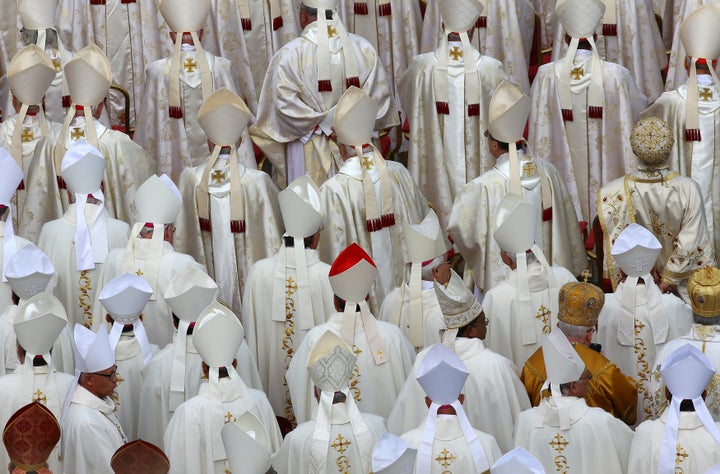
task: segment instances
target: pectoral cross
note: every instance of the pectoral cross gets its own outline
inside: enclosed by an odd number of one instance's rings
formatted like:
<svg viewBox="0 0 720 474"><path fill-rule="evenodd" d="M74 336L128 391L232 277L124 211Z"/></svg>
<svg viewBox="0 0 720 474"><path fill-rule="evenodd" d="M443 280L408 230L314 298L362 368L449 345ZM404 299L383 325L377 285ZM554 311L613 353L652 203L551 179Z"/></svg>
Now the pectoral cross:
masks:
<svg viewBox="0 0 720 474"><path fill-rule="evenodd" d="M523 175L528 177L533 176L537 169L537 166L531 161L527 161L523 166Z"/></svg>
<svg viewBox="0 0 720 474"><path fill-rule="evenodd" d="M336 451L342 454L343 453L348 449L351 443L351 442L346 439L340 434L339 433L336 439L335 439L331 445Z"/></svg>
<svg viewBox="0 0 720 474"><path fill-rule="evenodd" d="M36 401L45 404L47 403L47 399L45 395L39 389L34 392L33 402L34 401Z"/></svg>
<svg viewBox="0 0 720 474"><path fill-rule="evenodd" d="M139 269L135 272L137 276L143 276L143 273L141 269Z"/></svg>
<svg viewBox="0 0 720 474"><path fill-rule="evenodd" d="M216 169L217 170L213 170L211 177L213 183L216 184L221 184L225 181L226 177L226 173L222 170Z"/></svg>
<svg viewBox="0 0 720 474"><path fill-rule="evenodd" d="M699 98L704 101L710 101L713 97L712 91L708 88L702 88L699 93Z"/></svg>
<svg viewBox="0 0 720 474"><path fill-rule="evenodd" d="M551 447L559 453L561 453L569 443L566 440L560 433L557 433L556 435L549 444Z"/></svg>
<svg viewBox="0 0 720 474"><path fill-rule="evenodd" d="M81 138L85 138L85 134L84 129L83 129L79 127L74 127L72 130L71 134L71 138L74 142L75 141Z"/></svg>
<svg viewBox="0 0 720 474"><path fill-rule="evenodd" d="M374 166L374 158L371 156L363 156L361 159L361 165L367 170L371 170Z"/></svg>
<svg viewBox="0 0 720 474"><path fill-rule="evenodd" d="M585 283L589 282L588 281L588 279L592 277L592 274L588 267L586 269L582 271L581 275L583 278Z"/></svg>
<svg viewBox="0 0 720 474"><path fill-rule="evenodd" d="M52 61L55 71L58 72L61 70L62 66L60 60L57 58L53 59L52 60Z"/></svg>
<svg viewBox="0 0 720 474"><path fill-rule="evenodd" d="M459 47L455 46L449 51L449 55L451 56L453 60L458 61L462 56L462 51Z"/></svg>
<svg viewBox="0 0 720 474"><path fill-rule="evenodd" d="M579 67L576 67L571 70L570 74L572 79L577 80L581 79L584 75L584 69Z"/></svg>
<svg viewBox="0 0 720 474"><path fill-rule="evenodd" d="M378 350L377 353L378 358L382 358L383 356L383 352L380 350Z"/></svg>
<svg viewBox="0 0 720 474"><path fill-rule="evenodd" d="M441 453L435 459L445 470L455 461L456 457L450 452L445 447Z"/></svg>
<svg viewBox="0 0 720 474"><path fill-rule="evenodd" d="M228 411L225 416L224 419L225 424L236 421L236 418Z"/></svg>
<svg viewBox="0 0 720 474"><path fill-rule="evenodd" d="M30 142L34 139L34 135L32 131L28 129L24 129L21 134L21 141L24 143Z"/></svg>
<svg viewBox="0 0 720 474"><path fill-rule="evenodd" d="M334 37L337 33L337 30L330 25L327 25L327 34L329 38L330 38Z"/></svg>
<svg viewBox="0 0 720 474"><path fill-rule="evenodd" d="M192 73L197 68L197 64L192 58L188 58L183 64L184 69L189 73Z"/></svg>
<svg viewBox="0 0 720 474"><path fill-rule="evenodd" d="M298 288L297 284L294 281L292 277L287 278L286 286L286 290L287 296L290 296L296 292Z"/></svg>

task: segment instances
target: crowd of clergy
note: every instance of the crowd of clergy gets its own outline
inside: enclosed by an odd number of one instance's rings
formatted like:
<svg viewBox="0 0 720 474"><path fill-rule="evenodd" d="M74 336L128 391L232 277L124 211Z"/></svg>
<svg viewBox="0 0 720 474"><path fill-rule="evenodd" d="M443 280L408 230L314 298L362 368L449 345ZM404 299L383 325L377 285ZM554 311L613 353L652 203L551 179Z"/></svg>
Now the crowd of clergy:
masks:
<svg viewBox="0 0 720 474"><path fill-rule="evenodd" d="M0 427L0 472L15 474L187 473L192 474L355 474L720 473L720 196L720 79L720 7L711 0L2 0L0 6Z"/></svg>

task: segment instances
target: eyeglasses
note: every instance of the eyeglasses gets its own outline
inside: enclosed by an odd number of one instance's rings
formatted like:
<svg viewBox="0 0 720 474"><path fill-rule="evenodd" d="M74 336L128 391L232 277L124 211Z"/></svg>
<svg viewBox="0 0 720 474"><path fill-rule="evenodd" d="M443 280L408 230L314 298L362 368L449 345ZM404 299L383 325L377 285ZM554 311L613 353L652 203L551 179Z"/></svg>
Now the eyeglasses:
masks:
<svg viewBox="0 0 720 474"><path fill-rule="evenodd" d="M117 366L114 366L113 370L109 373L102 373L96 372L91 374L94 375L100 376L104 377L106 377L111 380L116 373L117 371Z"/></svg>

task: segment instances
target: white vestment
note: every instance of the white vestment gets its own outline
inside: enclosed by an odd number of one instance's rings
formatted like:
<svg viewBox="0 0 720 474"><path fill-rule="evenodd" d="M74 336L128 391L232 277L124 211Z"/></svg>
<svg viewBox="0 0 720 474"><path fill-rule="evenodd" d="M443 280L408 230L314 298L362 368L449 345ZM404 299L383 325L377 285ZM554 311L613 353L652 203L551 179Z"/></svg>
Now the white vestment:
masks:
<svg viewBox="0 0 720 474"><path fill-rule="evenodd" d="M582 49L576 54L570 85L572 100L572 121L564 121L558 92L564 59L540 66L531 90L532 104L528 125L528 143L538 157L555 165L570 194L579 220L591 223L596 213L596 195L600 186L629 172L635 167L636 161L630 146L630 135L632 127L638 120L641 112L647 105L647 100L635 83L630 72L620 65L603 61L603 99L601 119L588 117L588 92L591 81L591 53Z"/></svg>
<svg viewBox="0 0 720 474"><path fill-rule="evenodd" d="M5 282L4 283L0 277L0 308L6 308L7 306L12 305L12 290L9 283ZM5 228L6 221L0 221L0 264L4 269L6 265L4 251L5 253L3 242L4 242ZM14 238L16 249L19 250L30 242L27 240L17 235L17 230L15 230ZM13 258L11 256L7 258ZM0 275L2 275L1 270Z"/></svg>
<svg viewBox="0 0 720 474"><path fill-rule="evenodd" d="M78 271L76 258L75 235L77 225L76 204L71 204L61 218L45 223L42 228L38 240L38 247L46 254L53 264L58 275L58 283L53 293L62 302L71 326L76 323L92 327L95 300L97 295L102 288L100 277L103 263L95 263L95 268L86 270ZM115 248L124 248L128 240L130 229L126 223L106 216L108 246L109 250ZM89 234L92 238L97 205L88 204L85 209L85 213Z"/></svg>
<svg viewBox="0 0 720 474"><path fill-rule="evenodd" d="M656 355L654 364L651 368L652 372L650 387L650 393L654 402L654 418L658 418L669 404L665 397L665 385L662 380L660 369L664 360L676 350L687 344L691 344L704 353L716 371L720 370L720 326L707 326L693 323L688 333L676 339L667 342ZM708 409L714 419L720 418L720 373L716 372L707 387L707 395L705 402Z"/></svg>
<svg viewBox="0 0 720 474"><path fill-rule="evenodd" d="M453 205L449 221L448 231L472 272L473 280L482 293L505 280L507 267L501 260L499 246L493 236L497 208L500 202L510 190L510 173L508 153L498 158L493 168L467 184L459 193ZM522 174L520 179L524 198L536 207L541 217L534 232L536 245L540 247L550 264L566 268L576 276L587 266L586 254L570 195L557 169L550 163L519 152L520 167ZM543 210L542 186L546 183L551 192L551 209Z"/></svg>
<svg viewBox="0 0 720 474"><path fill-rule="evenodd" d="M277 2L280 11L271 10L271 1L223 0L211 0L211 11L205 23L202 41L204 48L213 54L231 60L234 70L242 74L241 80L249 85L253 91L252 101L256 102L255 92L261 90L268 66L274 54L284 45L299 35L300 29L297 19L298 14L295 3L291 0L281 0ZM239 4L247 4L250 22L248 30L243 27L243 14ZM281 18L282 26L277 24L281 22L275 18Z"/></svg>
<svg viewBox="0 0 720 474"><path fill-rule="evenodd" d="M268 174L243 165L244 161L238 163L240 186L242 190L242 213L245 223L243 232L231 232L231 181L228 160L221 155L208 177L210 230L201 227L198 214L197 199L205 165L187 169L180 175L179 186L184 204L176 221L175 244L179 251L192 255L197 261L206 265L210 276L216 281L219 287L219 299L225 302L237 315L241 315L243 291L249 270L254 263L275 254L281 246L282 228L282 218L277 200L278 191ZM242 144L238 154L240 160L252 155L250 151L243 153ZM250 145L250 141L243 140L243 145Z"/></svg>
<svg viewBox="0 0 720 474"><path fill-rule="evenodd" d="M667 56L661 33L658 27L651 0L604 0L604 2L613 1L616 5L616 22L614 35L611 27L605 28L609 34L603 34L604 26L601 22L596 31L596 43L600 57L605 60L626 67L630 72L640 90L652 102L663 92L664 88L661 72L667 64ZM567 50L565 39L565 32L561 22L556 21L552 60L556 61L564 57Z"/></svg>
<svg viewBox="0 0 720 474"><path fill-rule="evenodd" d="M205 272L204 266L198 263L190 256L175 251L170 243L163 241L156 286L152 296L143 309L143 322L150 342L159 346L164 346L172 341L173 327L171 309L165 301L163 296L170 283L177 274L190 267L194 267ZM98 288L102 289L108 282L124 273L129 271L141 276L148 271L146 267L151 239L143 239L131 236L135 241L135 257L131 258L132 268L125 268L126 248L120 248L110 251L101 272ZM96 331L99 326L100 322L104 321L105 310L98 298L100 292L97 292L93 309L93 330Z"/></svg>
<svg viewBox="0 0 720 474"><path fill-rule="evenodd" d="M720 141L717 137L720 132L720 95L710 75L698 75L698 116L701 141L685 141L687 90L687 84L680 85L678 89L664 93L658 100L642 113L643 117L656 116L667 121L674 132L675 140L667 162L670 169L697 182L703 199L701 204L704 208L708 232L716 254L720 253L720 183L713 179L720 159Z"/></svg>
<svg viewBox="0 0 720 474"><path fill-rule="evenodd" d="M140 400L138 426L138 437L159 446L163 446L163 437L167 426L174 412L170 407L170 397L171 379L175 347L177 336L177 331L174 335L173 343L168 345L157 353L144 369L142 387L139 394ZM192 335L188 335L186 341L184 389L184 402L197 395L203 379L202 366L202 359L192 343ZM245 341L242 341L236 357L237 363L236 370L247 386L262 391L262 386L254 359Z"/></svg>
<svg viewBox="0 0 720 474"><path fill-rule="evenodd" d="M518 368L509 360L486 348L480 339L457 338L455 342L455 352L468 369L470 374L464 385L465 402L463 407L472 426L494 437L503 452L509 451L513 445L513 429L521 412L531 407L524 385L520 382ZM416 379L417 372L422 360L427 353L427 349L419 353L388 418L388 431L399 435L417 426L426 418L428 411L425 402L425 393Z"/></svg>
<svg viewBox="0 0 720 474"><path fill-rule="evenodd" d="M465 67L462 55L448 57L448 102L449 114L437 114L434 80L435 71L438 67L438 50L414 57L398 84L398 98L407 117L410 129L408 155L408 170L435 210L443 228L447 227L449 216L453 201L464 185L492 167L495 158L490 154L485 134L488 124L488 110L490 99L497 85L508 76L498 60L480 54L474 49L472 53L478 73L480 86L479 116L468 116L468 105L465 93ZM452 51L462 51L462 43L452 42Z"/></svg>
<svg viewBox="0 0 720 474"><path fill-rule="evenodd" d="M176 182L184 168L194 167L206 162L208 151L208 138L196 119L204 99L201 84L201 73L198 67L197 50L193 49L182 51L180 60L182 67L179 77L181 118L177 119L170 117L168 100L171 57L160 59L147 66L143 99L137 110L137 128L133 139L152 155L156 161L158 174L166 173ZM256 110L252 89L248 92L247 85L241 84L239 89L229 60L205 52L206 59L211 72L214 90L224 87L239 94L251 110Z"/></svg>
<svg viewBox="0 0 720 474"><path fill-rule="evenodd" d="M432 466L429 473L423 473L415 470L415 474L443 474L450 472L469 474L484 474L476 470L473 457L457 417L453 415L438 415L435 434L432 445ZM489 464L492 465L502 454L501 450L493 436L478 430L474 430L479 440ZM420 427L402 434L402 439L406 441L412 448L417 449L422 441L425 427L424 421ZM472 400L472 403L481 403L483 400Z"/></svg>
<svg viewBox="0 0 720 474"><path fill-rule="evenodd" d="M523 367L526 361L540 346L544 337L556 326L558 309L558 294L561 287L566 283L578 281L566 268L554 266L550 269L555 281L555 286L549 287L548 274L540 263L536 261L528 265L528 281L530 292L530 314L525 309L518 299L518 271L507 268L507 278L487 292L482 302L483 309L489 325L485 342L489 349L509 359L518 367Z"/></svg>
<svg viewBox="0 0 720 474"><path fill-rule="evenodd" d="M41 130L37 116L26 116L24 120L21 135L22 168L24 176L27 176L35 149L41 138ZM16 114L4 119L0 126L0 146L10 152L12 148L14 131L18 116ZM25 191L24 182L16 192L15 197L12 201L14 223L16 227L19 217L22 213L24 205L26 191ZM47 120L49 132L55 134L59 133L60 124Z"/></svg>
<svg viewBox="0 0 720 474"><path fill-rule="evenodd" d="M358 358L350 380L350 392L362 412L377 414L384 417L388 415L412 367L415 351L400 331L398 327L383 321L376 321L377 327L388 361L380 365L375 364L360 313L356 313L354 341L345 341L353 347L353 351ZM308 355L317 340L329 329L341 338L344 313L334 313L326 323L317 326L308 332L293 356L286 375L296 419L299 424L309 420L317 405L313 392L313 383L307 370Z"/></svg>
<svg viewBox="0 0 720 474"><path fill-rule="evenodd" d="M526 449L541 462L546 472L575 472L585 474L621 474L628 473L627 467L628 455L633 433L625 424L600 408L588 407L583 398L561 397L562 409L568 412L570 426L569 430L561 430L556 405L550 397L542 400L540 406L532 408L521 413L515 429L515 445Z"/></svg>
<svg viewBox="0 0 720 474"><path fill-rule="evenodd" d="M417 352L424 347L428 347L441 341L440 332L446 328L444 317L437 298L433 282L422 280L421 307L422 314L416 319L422 323L423 345L415 348ZM396 288L386 296L381 305L379 319L397 325L406 337L410 339L410 325L414 319L411 315L410 296L409 284L403 283L400 287Z"/></svg>
<svg viewBox="0 0 720 474"><path fill-rule="evenodd" d="M180 405L170 420L164 438L164 450L171 462L170 474L222 474L227 472L227 459L213 461L213 426L220 421L213 418L218 415L224 417L224 423L235 422L242 415L247 412L258 419L265 429L268 437L267 442L271 452L275 452L280 446L282 438L272 409L264 394L258 390L243 388L250 399L245 399L236 385L244 383L240 380L234 381L228 378L222 378L219 382L222 405L222 413L215 413L216 400L209 382L202 383L199 394Z"/></svg>
<svg viewBox="0 0 720 474"><path fill-rule="evenodd" d="M675 461L675 473L704 473L711 467L720 462L720 450L716 441L704 426L695 412L680 412ZM663 412L659 419L646 421L636 428L629 455L628 472L635 474L654 474L658 472L658 462L662 440L666 424L667 412ZM715 422L719 430L720 423Z"/></svg>
<svg viewBox="0 0 720 474"><path fill-rule="evenodd" d="M246 339L254 357L269 400L276 414L292 421L294 418L288 385L284 377L291 359L307 333L312 327L325 323L334 310L333 293L328 277L330 266L320 260L316 250L305 249L309 290L312 314L303 315L298 295L298 281L294 248L282 247L276 255L256 262L251 268L244 291L242 312ZM274 310L279 310L280 314L274 314Z"/></svg>
<svg viewBox="0 0 720 474"><path fill-rule="evenodd" d="M106 200L105 206L109 216L130 223L135 221L134 195L136 190L154 171L155 163L151 156L129 138L126 134L106 128L95 120L99 149L106 161L106 168L102 184ZM55 162L54 150L57 143L57 135L52 134L40 140L37 146L28 173L25 177L26 197L25 206L20 221L18 233L35 242L44 223L61 217L69 205L64 181L59 185L57 175L61 173L60 163ZM75 117L71 123L66 143L66 150L77 140L85 137L85 129L86 125L84 117Z"/></svg>
<svg viewBox="0 0 720 474"><path fill-rule="evenodd" d="M20 366L14 374L9 374L0 378L0 399L4 400L0 407L0 423L4 427L10 418L17 410L34 401L38 401L51 410L56 419L60 421L62 406L69 388L73 380L73 376L61 372L57 372L53 369L51 373L48 366L32 367L34 374L26 377L26 366ZM47 459L49 469L53 472L64 473L58 444ZM0 449L0 465L6 466L11 462L4 445Z"/></svg>
<svg viewBox="0 0 720 474"><path fill-rule="evenodd" d="M114 402L109 398L99 398L83 387L78 385L73 395L72 400L62 425L62 440L63 466L66 473L83 474L113 474L114 470L110 466L110 460L116 450L128 441L114 413Z"/></svg>
<svg viewBox="0 0 720 474"><path fill-rule="evenodd" d="M510 81L518 86L526 94L530 88L528 72L528 67L530 59L535 18L535 10L529 0L488 0L482 13L475 25L472 43L483 54L501 62L508 74ZM422 52L432 51L437 48L444 33L442 26L442 21L437 1L428 1L424 18L421 45Z"/></svg>
<svg viewBox="0 0 720 474"><path fill-rule="evenodd" d="M344 162L339 172L320 187L320 196L324 212L323 225L324 231L318 247L320 258L326 262L331 262L351 243L356 242L372 257L380 273L370 291L369 305L373 313L379 312L380 305L385 296L393 289L401 285L403 281L405 264L408 261L402 223L415 224L420 223L428 211L428 204L405 167L399 163L391 161L385 162L390 180L392 192L392 208L395 224L373 232L368 232L366 221L366 206L363 185L363 166L358 156L353 156ZM372 153L363 155L363 162L366 164L369 156L368 173L373 182L379 210L380 209L382 186L379 173Z"/></svg>
<svg viewBox="0 0 720 474"><path fill-rule="evenodd" d="M367 474L362 469L361 454L352 429L346 407L344 403L332 405L331 423L327 458L326 473L341 472L347 474ZM288 434L284 440L282 446L272 455L272 465L275 472L286 474L311 474L309 457L316 422L314 418L302 424ZM371 432L373 445L386 429L384 419L377 415L362 413L363 420ZM367 458L371 458L371 453L364 453Z"/></svg>
<svg viewBox="0 0 720 474"><path fill-rule="evenodd" d="M344 66L345 53L338 35L333 35L329 40L332 92L318 92L317 37L317 22L313 22L305 28L301 35L288 43L275 54L270 62L258 103L257 124L249 129L253 140L273 165L276 181L283 187L297 177L306 173L319 185L336 172L341 159L335 141L327 139L331 135L335 106L347 87ZM399 124L397 110L388 78L375 50L366 39L348 33L349 43L353 49L352 53L357 60L358 77L361 87L379 106L374 130L381 131ZM333 21L327 20L327 26L334 30Z"/></svg>
<svg viewBox="0 0 720 474"><path fill-rule="evenodd" d="M97 44L109 58L113 75L113 83L118 84L126 89L130 97L129 107L131 128L135 125L135 112L140 110L145 81L145 67L154 61L170 53L171 47L168 29L154 0L103 0L96 2L85 0L59 0L56 22L64 45L71 51L77 51L90 44ZM125 104L123 96L119 92L111 91L110 96L111 111L110 116L112 125L125 126Z"/></svg>
<svg viewBox="0 0 720 474"><path fill-rule="evenodd" d="M653 321L647 301L646 288L644 284L637 284L635 292L635 314L625 314L620 300L622 293L628 290L624 281L618 286L614 293L605 294L605 302L599 317L599 327L596 340L602 345L603 354L611 361L618 366L623 373L634 378L638 383L638 393L637 424L654 416L653 398L650 389L650 384L653 373L653 364L656 355L666 343L686 334L692 323L692 311L690 306L672 294L662 294L660 303L665 314L660 317L667 318L666 338L656 344L653 334ZM630 334L621 333L618 329L623 329L623 323L626 318L632 322L627 322Z"/></svg>

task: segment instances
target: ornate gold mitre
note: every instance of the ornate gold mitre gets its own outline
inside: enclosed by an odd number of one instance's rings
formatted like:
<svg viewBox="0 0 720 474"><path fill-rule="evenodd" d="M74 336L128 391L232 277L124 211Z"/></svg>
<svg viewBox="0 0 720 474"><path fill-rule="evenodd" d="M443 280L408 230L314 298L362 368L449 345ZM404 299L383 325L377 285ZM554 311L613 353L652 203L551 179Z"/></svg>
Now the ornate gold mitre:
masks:
<svg viewBox="0 0 720 474"><path fill-rule="evenodd" d="M630 140L633 152L637 157L640 162L646 165L655 165L662 164L666 162L674 144L674 136L669 124L661 118L657 117L647 117L642 119L634 125L631 133Z"/></svg>
<svg viewBox="0 0 720 474"><path fill-rule="evenodd" d="M688 291L691 301L692 311L700 317L712 318L720 315L720 270L711 266L706 266L696 271L691 277L688 284Z"/></svg>
<svg viewBox="0 0 720 474"><path fill-rule="evenodd" d="M578 326L593 327L597 325L598 317L601 310L604 304L604 293L600 288L592 284L584 282L572 282L564 285L559 292L559 299L558 320L570 324Z"/></svg>

